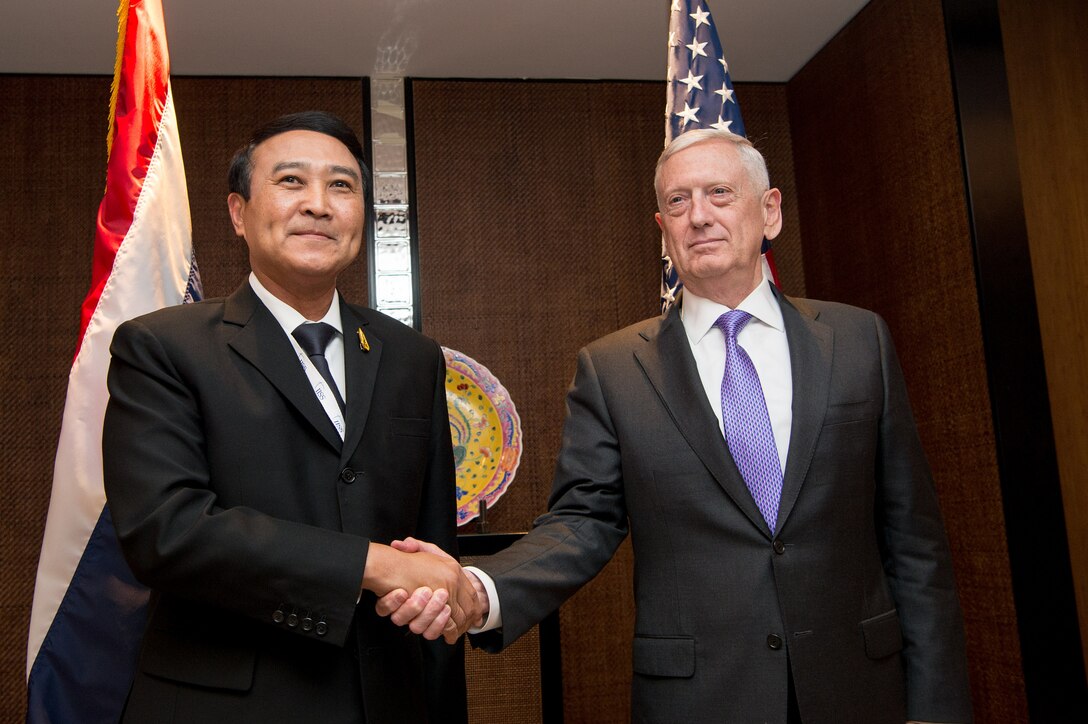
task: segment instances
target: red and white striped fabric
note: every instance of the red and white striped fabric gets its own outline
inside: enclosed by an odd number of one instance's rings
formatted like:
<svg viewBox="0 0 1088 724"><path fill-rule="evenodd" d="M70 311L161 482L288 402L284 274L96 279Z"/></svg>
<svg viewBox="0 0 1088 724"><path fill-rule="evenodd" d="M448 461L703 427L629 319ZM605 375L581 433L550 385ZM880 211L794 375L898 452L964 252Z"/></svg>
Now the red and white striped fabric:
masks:
<svg viewBox="0 0 1088 724"><path fill-rule="evenodd" d="M158 308L198 299L202 293L193 255L185 174L169 80L169 63L161 0L122 0L119 10L118 56L110 115L106 190L97 217L91 287L82 308L81 328L68 386L54 472L52 492L35 589L27 652L28 722L116 721L131 681L136 651L145 616L147 591L134 581L123 561L105 505L101 459L101 427L108 395L106 384L110 343L115 329L123 321Z"/></svg>

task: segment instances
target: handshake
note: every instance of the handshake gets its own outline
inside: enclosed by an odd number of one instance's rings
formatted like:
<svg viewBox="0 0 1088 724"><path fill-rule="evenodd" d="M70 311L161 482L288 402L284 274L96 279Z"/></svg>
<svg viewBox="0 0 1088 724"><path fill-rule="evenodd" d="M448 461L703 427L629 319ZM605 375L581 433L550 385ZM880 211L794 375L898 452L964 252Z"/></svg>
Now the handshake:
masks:
<svg viewBox="0 0 1088 724"><path fill-rule="evenodd" d="M362 587L380 596L376 606L377 614L390 617L395 625L406 626L413 632L431 641L441 637L448 643L455 643L468 629L482 626L490 610L489 599L485 587L473 573L464 570L456 560L436 545L409 537L386 546L371 542Z"/></svg>

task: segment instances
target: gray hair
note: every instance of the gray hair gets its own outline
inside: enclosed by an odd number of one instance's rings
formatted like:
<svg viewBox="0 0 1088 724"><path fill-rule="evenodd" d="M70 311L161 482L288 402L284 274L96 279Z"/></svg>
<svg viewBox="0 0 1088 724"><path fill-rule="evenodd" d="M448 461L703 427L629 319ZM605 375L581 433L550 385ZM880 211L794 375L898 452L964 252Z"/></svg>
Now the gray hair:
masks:
<svg viewBox="0 0 1088 724"><path fill-rule="evenodd" d="M654 182L655 196L660 200L660 190L661 169L664 163L678 152L701 143L721 141L732 143L738 154L757 193L761 194L770 188L769 176L765 160L761 154L747 138L725 130L707 128L689 131L673 139L660 154L655 170Z"/></svg>

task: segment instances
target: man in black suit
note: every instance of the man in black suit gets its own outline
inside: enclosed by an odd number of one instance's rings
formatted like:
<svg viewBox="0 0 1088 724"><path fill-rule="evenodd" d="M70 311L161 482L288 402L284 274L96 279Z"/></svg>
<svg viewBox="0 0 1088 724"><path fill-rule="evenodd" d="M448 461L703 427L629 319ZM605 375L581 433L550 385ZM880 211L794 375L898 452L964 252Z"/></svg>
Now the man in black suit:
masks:
<svg viewBox="0 0 1088 724"><path fill-rule="evenodd" d="M367 175L358 138L341 120L326 113L310 112L281 117L259 130L231 163L228 205L235 230L248 244L252 275L231 296L158 311L123 324L114 335L103 440L105 489L124 553L137 577L152 589L148 624L124 717L125 722L349 722L353 723L462 722L466 719L463 662L459 649L407 634L373 611L375 597L400 586L441 588L434 605L446 620L463 623L476 604L472 586L452 561L429 554L405 554L383 543L409 535L425 536L456 556L454 470L444 390L444 363L439 345L380 313L344 302L336 291L337 275L357 256L363 240Z"/></svg>
<svg viewBox="0 0 1088 724"><path fill-rule="evenodd" d="M598 340L580 351L548 511L514 547L478 562L491 613L477 642L490 651L507 646L598 573L630 530L633 541L637 608L633 647L632 718L642 723L711 722L722 724L903 724L907 721L968 722L972 716L960 609L938 501L913 421L900 368L887 327L876 314L846 305L785 297L763 277L760 243L781 230L781 194L769 186L765 161L747 140L724 131L698 130L681 135L661 154L655 179L659 225L685 291L671 311ZM429 591L396 591L379 602L379 610L419 631L427 630ZM404 550L436 549L407 540Z"/></svg>

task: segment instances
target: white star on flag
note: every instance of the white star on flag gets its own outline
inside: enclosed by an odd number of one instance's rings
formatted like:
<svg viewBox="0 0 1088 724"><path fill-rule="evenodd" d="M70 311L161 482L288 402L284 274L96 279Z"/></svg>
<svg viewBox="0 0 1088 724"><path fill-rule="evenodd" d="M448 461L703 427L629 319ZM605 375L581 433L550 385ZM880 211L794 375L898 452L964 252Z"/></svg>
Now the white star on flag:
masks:
<svg viewBox="0 0 1088 724"><path fill-rule="evenodd" d="M709 12L703 10L701 6L698 6L695 13L689 14L689 16L695 20L695 27L697 28L701 25L709 25L710 24L707 19L709 16Z"/></svg>
<svg viewBox="0 0 1088 724"><path fill-rule="evenodd" d="M691 50L692 58L693 59L698 55L706 57L707 55L703 49L707 44L707 42L700 43L694 40L693 43L684 46Z"/></svg>
<svg viewBox="0 0 1088 724"><path fill-rule="evenodd" d="M729 71L728 64L725 59L724 57L720 58L719 57L719 62L722 64L723 68L723 73L728 73Z"/></svg>
<svg viewBox="0 0 1088 724"><path fill-rule="evenodd" d="M704 76L694 76L689 69L687 78L679 79L679 82L687 85L689 94L693 88L703 90L700 82Z"/></svg>
<svg viewBox="0 0 1088 724"><path fill-rule="evenodd" d="M722 102L735 102L733 95L734 91L730 89L724 85L719 89L713 92L716 94L722 96Z"/></svg>
<svg viewBox="0 0 1088 724"><path fill-rule="evenodd" d="M718 117L718 121L709 125L716 129L729 131L732 121L725 121L720 114Z"/></svg>
<svg viewBox="0 0 1088 724"><path fill-rule="evenodd" d="M684 105L684 110L674 114L683 119L683 126L686 126L688 122L696 123L698 122L697 115L701 107L690 108L686 101Z"/></svg>

